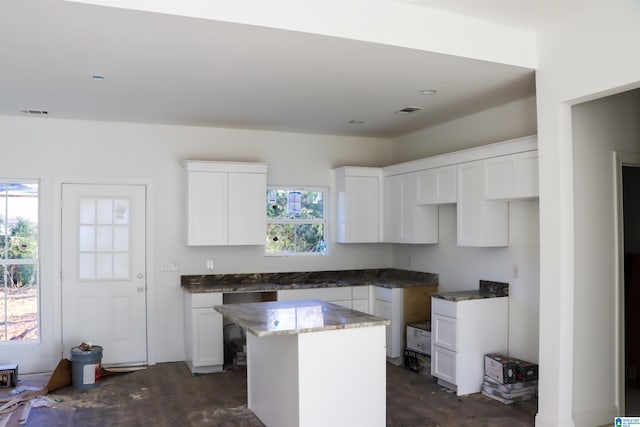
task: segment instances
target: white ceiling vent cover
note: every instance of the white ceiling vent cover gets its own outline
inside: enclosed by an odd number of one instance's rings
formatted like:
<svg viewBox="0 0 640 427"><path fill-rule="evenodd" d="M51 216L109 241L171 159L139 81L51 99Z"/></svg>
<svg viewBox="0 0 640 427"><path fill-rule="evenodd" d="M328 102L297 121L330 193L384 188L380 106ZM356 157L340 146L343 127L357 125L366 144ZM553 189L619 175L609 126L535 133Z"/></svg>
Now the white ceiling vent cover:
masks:
<svg viewBox="0 0 640 427"><path fill-rule="evenodd" d="M409 106L395 112L395 114L410 114L423 109L423 107L415 107Z"/></svg>
<svg viewBox="0 0 640 427"><path fill-rule="evenodd" d="M48 115L48 111L44 110L30 109L21 109L20 111L23 113L33 115Z"/></svg>

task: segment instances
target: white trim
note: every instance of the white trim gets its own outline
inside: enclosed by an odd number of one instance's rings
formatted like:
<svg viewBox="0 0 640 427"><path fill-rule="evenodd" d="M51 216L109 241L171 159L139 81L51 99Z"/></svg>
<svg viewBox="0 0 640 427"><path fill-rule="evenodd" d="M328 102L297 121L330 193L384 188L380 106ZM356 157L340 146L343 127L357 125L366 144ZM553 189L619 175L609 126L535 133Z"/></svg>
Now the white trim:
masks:
<svg viewBox="0 0 640 427"><path fill-rule="evenodd" d="M190 172L223 172L246 173L266 174L268 169L268 165L263 163L245 162L234 162L212 161L190 160L186 160L184 163L184 168Z"/></svg>
<svg viewBox="0 0 640 427"><path fill-rule="evenodd" d="M616 321L614 326L615 334L615 355L614 370L617 374L614 401L617 407L617 414L626 415L625 400L626 402L625 381L625 332L624 267L624 231L623 186L622 167L626 165L640 165L640 153L626 153L613 151L612 155L614 180L613 196L614 212L614 263L617 267L614 274L614 298L615 304L614 313Z"/></svg>
<svg viewBox="0 0 640 427"><path fill-rule="evenodd" d="M420 171L433 168L463 163L517 153L536 150L538 149L538 142L537 135L530 136L489 144L430 157L392 165L382 168L384 177L388 176Z"/></svg>
<svg viewBox="0 0 640 427"><path fill-rule="evenodd" d="M140 185L146 187L145 196L146 209L145 222L146 228L145 232L146 236L145 254L146 293L147 362L150 365L154 365L156 361L154 342L155 333L154 322L155 302L154 293L154 251L153 217L150 212L154 212L153 201L153 182L151 178L137 177L104 177L71 176L67 177L54 177L53 208L54 226L52 243L54 247L53 253L55 258L53 262L55 297L54 305L55 333L60 340L60 351L61 357L66 357L63 353L62 320L62 293L60 272L62 268L61 252L62 208L62 184L120 185Z"/></svg>

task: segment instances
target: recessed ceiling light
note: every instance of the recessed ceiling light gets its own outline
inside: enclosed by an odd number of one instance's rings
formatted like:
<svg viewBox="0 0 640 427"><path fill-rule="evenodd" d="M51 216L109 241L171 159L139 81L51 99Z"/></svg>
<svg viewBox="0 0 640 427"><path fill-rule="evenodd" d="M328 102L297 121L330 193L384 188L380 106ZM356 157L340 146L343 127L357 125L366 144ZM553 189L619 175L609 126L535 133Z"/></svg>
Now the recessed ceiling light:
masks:
<svg viewBox="0 0 640 427"><path fill-rule="evenodd" d="M100 75L92 75L91 78L93 80L100 81L104 80L104 76Z"/></svg>
<svg viewBox="0 0 640 427"><path fill-rule="evenodd" d="M395 110L395 114L410 114L416 111L422 110L424 108L422 107L413 107L409 106L411 107L406 107L400 110L396 111Z"/></svg>
<svg viewBox="0 0 640 427"><path fill-rule="evenodd" d="M349 124L362 124L365 122L362 120L351 120L350 119Z"/></svg>
<svg viewBox="0 0 640 427"><path fill-rule="evenodd" d="M421 90L420 93L422 95L433 95L437 93L437 90L433 89L424 89L426 90Z"/></svg>

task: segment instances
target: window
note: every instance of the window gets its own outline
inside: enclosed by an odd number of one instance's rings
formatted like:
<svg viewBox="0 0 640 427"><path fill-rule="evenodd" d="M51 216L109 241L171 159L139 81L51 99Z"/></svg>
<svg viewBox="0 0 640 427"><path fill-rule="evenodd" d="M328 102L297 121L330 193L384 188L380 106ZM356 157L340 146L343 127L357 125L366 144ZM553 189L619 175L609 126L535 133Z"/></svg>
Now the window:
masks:
<svg viewBox="0 0 640 427"><path fill-rule="evenodd" d="M267 220L266 255L314 254L322 254L326 253L325 235L326 231L326 213L325 196L326 190L322 188L287 188L280 187L267 189Z"/></svg>
<svg viewBox="0 0 640 427"><path fill-rule="evenodd" d="M0 342L30 340L39 338L38 294L39 288L38 234L38 184L33 182L16 182L0 181Z"/></svg>

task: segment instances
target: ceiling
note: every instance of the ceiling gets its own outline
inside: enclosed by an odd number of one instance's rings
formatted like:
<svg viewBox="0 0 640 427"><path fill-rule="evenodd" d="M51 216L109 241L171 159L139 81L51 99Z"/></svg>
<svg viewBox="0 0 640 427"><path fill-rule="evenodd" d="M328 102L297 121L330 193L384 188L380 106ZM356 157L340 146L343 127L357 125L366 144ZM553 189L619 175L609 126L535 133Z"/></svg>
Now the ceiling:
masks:
<svg viewBox="0 0 640 427"><path fill-rule="evenodd" d="M535 91L534 72L525 68L373 43L249 25L51 0L1 0L0 9L0 115L27 115L21 110L46 110L46 117L256 129L339 135L393 138L488 108L533 95ZM439 7L458 13L453 4L444 0L401 0ZM534 19L529 14L528 26L534 27L544 21L544 15ZM394 114L405 107L424 108L411 114ZM422 95L420 90L437 89L436 95ZM482 8L470 6L466 10L484 13ZM504 22L514 17L495 15Z"/></svg>

